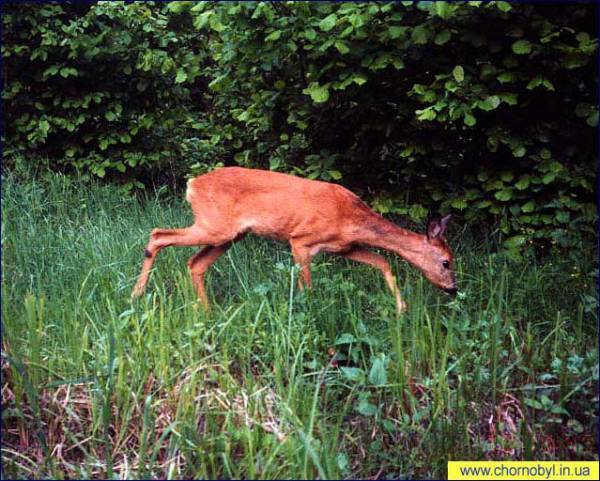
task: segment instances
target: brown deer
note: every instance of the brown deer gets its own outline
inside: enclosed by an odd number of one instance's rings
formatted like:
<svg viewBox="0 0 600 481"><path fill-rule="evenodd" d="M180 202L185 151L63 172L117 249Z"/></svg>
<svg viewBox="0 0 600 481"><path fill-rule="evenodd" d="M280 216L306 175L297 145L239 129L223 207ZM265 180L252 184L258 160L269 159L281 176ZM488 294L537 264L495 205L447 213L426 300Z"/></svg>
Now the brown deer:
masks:
<svg viewBox="0 0 600 481"><path fill-rule="evenodd" d="M153 229L144 253L145 258L140 276L131 296L136 297L143 293L156 255L162 248L170 246L206 246L188 261L194 286L205 308L210 307L204 286L204 275L209 266L235 242L243 238L247 232L290 242L293 259L300 266L299 289L311 286L310 262L318 252L329 252L373 266L381 271L395 299L399 314L406 309L388 262L383 256L370 251L366 247L382 248L397 254L419 269L431 283L450 294L455 294L457 289L453 265L453 256L443 237L450 215L430 221L425 235L415 233L397 226L373 211L353 193L340 185L306 179L275 172L237 167L227 167L190 179L187 186L186 199L191 205L195 219L192 226L179 229Z"/></svg>

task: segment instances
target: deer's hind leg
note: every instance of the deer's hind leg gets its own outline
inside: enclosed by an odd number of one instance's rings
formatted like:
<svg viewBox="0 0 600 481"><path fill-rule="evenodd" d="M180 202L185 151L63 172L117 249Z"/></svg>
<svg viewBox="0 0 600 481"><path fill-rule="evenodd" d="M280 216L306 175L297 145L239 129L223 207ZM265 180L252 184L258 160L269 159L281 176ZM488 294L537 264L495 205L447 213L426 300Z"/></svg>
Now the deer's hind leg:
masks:
<svg viewBox="0 0 600 481"><path fill-rule="evenodd" d="M144 251L145 258L143 264L142 269L137 282L132 292L132 297L138 297L144 292L154 260L159 251L165 247L172 246L186 246L209 245L223 242L223 240L217 239L207 233L200 226L194 225L190 227L179 229L155 229L151 232L149 241Z"/></svg>
<svg viewBox="0 0 600 481"><path fill-rule="evenodd" d="M209 310L209 302L204 285L204 275L208 268L223 254L230 248L232 244L244 237L243 233L231 241L217 246L207 246L190 258L188 264L194 287L195 288L200 299L206 310Z"/></svg>

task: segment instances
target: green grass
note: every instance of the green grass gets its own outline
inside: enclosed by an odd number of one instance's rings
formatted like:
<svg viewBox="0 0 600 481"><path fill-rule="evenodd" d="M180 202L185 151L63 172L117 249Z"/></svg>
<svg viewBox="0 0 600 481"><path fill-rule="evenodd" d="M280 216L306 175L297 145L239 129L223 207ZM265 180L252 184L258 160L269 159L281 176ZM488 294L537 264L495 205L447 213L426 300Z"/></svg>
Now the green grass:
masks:
<svg viewBox="0 0 600 481"><path fill-rule="evenodd" d="M128 298L141 264L150 228L188 226L192 216L184 200L155 196L139 201L113 187L83 184L62 176L19 180L8 174L2 185L2 376L3 477L333 478L340 477L445 477L448 459L597 459L596 413L598 372L594 245L581 244L579 249L517 264L498 252L493 241L477 240L470 227L452 226L449 242L454 247L461 295L453 300L439 292L404 262L389 255L410 311L399 318L381 276L371 268L334 257L318 257L313 269L314 290L306 293L296 292L296 272L287 245L250 237L234 246L210 269L206 283L214 307L210 315L198 308L185 262L196 249L170 248L160 253L145 296L132 304Z"/></svg>

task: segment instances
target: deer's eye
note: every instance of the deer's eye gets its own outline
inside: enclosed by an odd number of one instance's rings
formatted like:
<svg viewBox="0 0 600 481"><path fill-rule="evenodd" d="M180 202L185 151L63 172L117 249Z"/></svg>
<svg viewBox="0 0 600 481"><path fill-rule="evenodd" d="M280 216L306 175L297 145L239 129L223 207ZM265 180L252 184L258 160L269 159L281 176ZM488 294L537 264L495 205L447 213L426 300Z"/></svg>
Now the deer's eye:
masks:
<svg viewBox="0 0 600 481"><path fill-rule="evenodd" d="M446 260L442 262L442 264L445 269L449 269L450 265L449 261Z"/></svg>

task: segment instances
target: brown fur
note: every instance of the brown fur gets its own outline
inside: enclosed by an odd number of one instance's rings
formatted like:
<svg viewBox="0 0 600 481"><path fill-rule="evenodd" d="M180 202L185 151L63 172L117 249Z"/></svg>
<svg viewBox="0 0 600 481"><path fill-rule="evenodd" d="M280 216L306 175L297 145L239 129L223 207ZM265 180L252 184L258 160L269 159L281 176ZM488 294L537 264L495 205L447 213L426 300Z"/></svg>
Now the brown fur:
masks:
<svg viewBox="0 0 600 481"><path fill-rule="evenodd" d="M195 286L202 301L208 308L208 299L204 290L203 279L206 269L235 242L248 232L290 242L295 262L300 265L300 288L311 286L310 261L319 252L335 253L374 266L382 272L390 289L395 296L399 312L406 308L388 263L382 256L369 251L364 247L379 247L396 253L421 270L431 282L442 289L456 290L453 270L443 268L442 263L447 260L452 268L452 254L442 236L449 218L430 222L427 236L400 228L373 211L353 193L339 185L306 179L270 171L230 167L216 170L188 181L186 196L195 216L194 225L184 229L156 229L152 231L145 253L146 257L139 279L133 291L134 296L140 295L144 290L154 258L160 249L171 245L187 246L202 245L207 246L188 262Z"/></svg>

